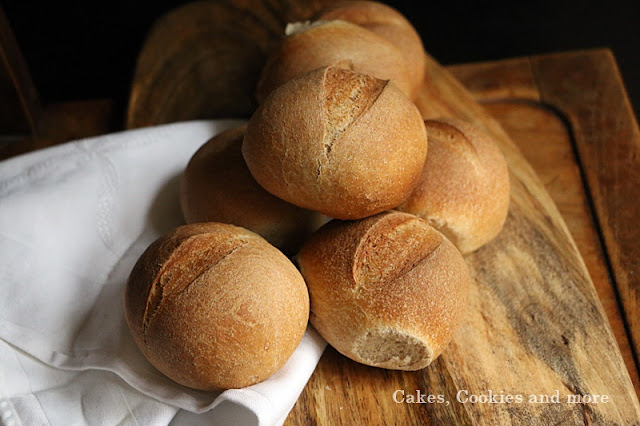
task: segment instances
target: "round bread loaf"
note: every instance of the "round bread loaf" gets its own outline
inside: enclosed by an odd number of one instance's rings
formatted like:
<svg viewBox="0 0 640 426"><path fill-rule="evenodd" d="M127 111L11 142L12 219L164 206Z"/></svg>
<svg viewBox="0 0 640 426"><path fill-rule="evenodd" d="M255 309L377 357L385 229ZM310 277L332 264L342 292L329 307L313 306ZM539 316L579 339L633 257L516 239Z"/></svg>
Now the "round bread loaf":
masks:
<svg viewBox="0 0 640 426"><path fill-rule="evenodd" d="M355 361L372 366L390 369L413 370L424 368L437 358L450 341L454 330L461 320L465 310L471 278L465 262L458 250L440 233L416 216L395 211L391 211L357 221L331 221L314 233L298 254L297 261L309 289L311 305L310 321L317 330L336 350Z"/></svg>
<svg viewBox="0 0 640 426"><path fill-rule="evenodd" d="M333 218L346 219L362 218L397 206L410 194L423 167L427 151L427 137L423 120L416 106L391 82L336 67L322 67L284 84L274 91L258 108L249 121L242 148L247 165L257 182L268 191L280 198L303 208L320 212Z"/></svg>
<svg viewBox="0 0 640 426"><path fill-rule="evenodd" d="M336 20L334 21L316 21L309 23L292 23L287 26L286 35L270 55L262 71L257 87L256 95L258 102L262 103L268 94L281 84L303 74L323 66L338 66L381 79L393 81L412 100L415 95L405 59L400 50L390 42L376 34L357 25L344 21Z"/></svg>
<svg viewBox="0 0 640 426"><path fill-rule="evenodd" d="M247 125L223 131L206 142L191 158L181 177L180 200L183 215L187 223L208 222L219 222L232 224L243 227L257 233L286 254L291 255L297 252L301 244L312 232L328 220L319 213L297 207L274 196L263 189L251 175L242 156L241 147Z"/></svg>
<svg viewBox="0 0 640 426"><path fill-rule="evenodd" d="M266 379L286 362L301 340L307 326L309 309L307 288L298 270L283 254L255 233L229 224L207 223L181 226L153 242L141 256L130 274L125 293L125 317L137 345L153 366L177 383L200 390L221 390L248 386Z"/></svg>
<svg viewBox="0 0 640 426"><path fill-rule="evenodd" d="M468 122L451 118L442 118L425 121L430 142L429 154L419 181L411 195L398 209L422 217L451 240L463 254L473 252L497 236L502 228L507 217L510 197L509 173L504 156L493 140L478 127Z"/></svg>
<svg viewBox="0 0 640 426"><path fill-rule="evenodd" d="M341 1L331 5L317 16L317 20L344 20L360 26L377 34L394 45L404 56L411 85L409 91L414 94L418 92L422 86L425 74L426 60L425 50L420 36L408 19L398 11L390 6L376 1Z"/></svg>

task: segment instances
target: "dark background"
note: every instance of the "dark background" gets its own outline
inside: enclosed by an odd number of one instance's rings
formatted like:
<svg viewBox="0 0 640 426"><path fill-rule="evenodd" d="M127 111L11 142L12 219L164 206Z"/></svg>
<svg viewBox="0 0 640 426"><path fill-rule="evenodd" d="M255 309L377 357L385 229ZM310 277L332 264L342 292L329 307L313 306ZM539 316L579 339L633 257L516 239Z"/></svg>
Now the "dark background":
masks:
<svg viewBox="0 0 640 426"><path fill-rule="evenodd" d="M472 2L443 0L423 2L396 1L386 1L412 21L422 38L426 49L442 65L489 60L578 49L609 47L614 53L637 116L640 104L640 0L611 0L604 2L570 1L566 0L529 2ZM1 3L13 29L43 103L103 98L115 99L117 107L125 108L137 54L152 23L162 14L187 1L150 0L78 1L63 0L44 3L26 0L6 0Z"/></svg>

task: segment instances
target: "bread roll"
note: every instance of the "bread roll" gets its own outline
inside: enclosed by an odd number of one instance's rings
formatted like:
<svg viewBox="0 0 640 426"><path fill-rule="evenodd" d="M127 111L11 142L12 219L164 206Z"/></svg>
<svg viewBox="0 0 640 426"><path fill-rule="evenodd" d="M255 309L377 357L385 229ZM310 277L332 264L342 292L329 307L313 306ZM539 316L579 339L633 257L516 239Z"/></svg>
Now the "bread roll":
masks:
<svg viewBox="0 0 640 426"><path fill-rule="evenodd" d="M336 350L355 361L372 366L400 370L416 370L424 368L437 358L450 341L453 332L464 314L471 280L466 264L458 250L445 238L423 220L413 215L392 211L357 221L332 221L318 230L302 248L297 259L309 289L311 305L310 320L314 327Z"/></svg>
<svg viewBox="0 0 640 426"><path fill-rule="evenodd" d="M423 120L416 106L391 82L335 67L324 67L285 83L274 91L256 111L249 121L242 149L248 167L257 182L268 191L282 199L306 209L317 211L334 218L347 219L363 218L399 205L410 194L424 164L427 151L427 138Z"/></svg>
<svg viewBox="0 0 640 426"><path fill-rule="evenodd" d="M463 254L473 252L497 236L504 224L508 211L510 195L509 173L504 156L493 140L475 125L458 119L443 118L425 121L430 143L429 155L419 181L411 195L398 209L422 217L451 240Z"/></svg>
<svg viewBox="0 0 640 426"><path fill-rule="evenodd" d="M209 140L192 156L181 178L180 195L180 203L186 223L207 222L221 222L241 226L259 234L286 254L291 255L297 252L304 239L329 219L319 213L299 208L272 195L263 189L251 175L242 156L241 148L246 124L220 133Z"/></svg>
<svg viewBox="0 0 640 426"><path fill-rule="evenodd" d="M287 28L287 35L270 55L263 69L258 83L256 96L259 103L263 102L268 94L283 83L317 68L325 66L338 66L381 79L391 80L412 100L415 95L408 71L408 67L402 54L393 44L372 32L352 23L337 20L335 21L316 21L312 23L292 23Z"/></svg>
<svg viewBox="0 0 640 426"><path fill-rule="evenodd" d="M248 386L264 380L281 367L295 350L306 328L309 313L308 294L304 281L295 266L279 251L253 232L228 224L207 223L184 225L161 237L149 246L135 265L128 279L125 296L125 317L137 345L153 366L181 385L202 390L221 390Z"/></svg>
<svg viewBox="0 0 640 426"><path fill-rule="evenodd" d="M411 85L410 92L417 93L423 85L426 65L426 55L422 40L415 28L407 18L398 11L390 6L376 1L341 1L331 5L317 16L317 20L344 20L360 26L377 34L394 45L404 56Z"/></svg>

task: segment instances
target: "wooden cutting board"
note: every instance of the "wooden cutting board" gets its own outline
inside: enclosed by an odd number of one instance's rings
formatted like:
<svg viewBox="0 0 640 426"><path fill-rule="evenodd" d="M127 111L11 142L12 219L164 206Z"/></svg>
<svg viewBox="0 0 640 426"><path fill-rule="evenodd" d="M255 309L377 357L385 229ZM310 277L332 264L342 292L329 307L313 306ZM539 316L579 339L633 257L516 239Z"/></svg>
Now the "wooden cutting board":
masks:
<svg viewBox="0 0 640 426"><path fill-rule="evenodd" d="M467 315L446 352L429 367L419 372L390 371L359 365L328 348L288 419L286 424L561 424L640 424L640 406L621 353L584 262L554 202L533 169L499 123L488 112L456 78L428 55L425 87L416 103L424 117L451 116L473 121L492 135L504 153L511 171L511 210L503 230L495 241L466 258L477 284L472 289ZM128 128L199 118L249 117L256 105L252 94L267 53L279 38L286 23L311 18L327 1L270 2L253 0L224 0L189 4L161 18L152 29L138 59L127 115Z"/></svg>

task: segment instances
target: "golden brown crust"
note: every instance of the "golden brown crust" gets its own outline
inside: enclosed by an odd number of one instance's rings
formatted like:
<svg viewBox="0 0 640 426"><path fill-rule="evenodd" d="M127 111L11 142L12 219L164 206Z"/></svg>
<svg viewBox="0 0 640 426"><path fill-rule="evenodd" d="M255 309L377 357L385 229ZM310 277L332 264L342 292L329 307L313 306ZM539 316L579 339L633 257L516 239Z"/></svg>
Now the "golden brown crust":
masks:
<svg viewBox="0 0 640 426"><path fill-rule="evenodd" d="M125 296L125 316L135 341L148 360L165 375L182 385L203 390L220 390L247 386L266 379L286 362L299 343L306 328L309 310L307 288L297 269L284 255L253 232L229 224L207 223L182 226L153 242L140 258L130 275Z"/></svg>
<svg viewBox="0 0 640 426"><path fill-rule="evenodd" d="M304 239L328 219L318 213L300 208L284 201L265 191L253 178L242 156L241 147L247 125L237 127L221 132L205 143L191 158L181 177L180 202L183 214L187 223L207 222L219 222L232 224L246 228L259 234L272 244L289 255L297 252Z"/></svg>
<svg viewBox="0 0 640 426"><path fill-rule="evenodd" d="M510 195L509 173L504 156L492 139L478 128L470 123L449 117L425 121L429 138L429 155L419 180L412 194L398 209L422 217L448 237L462 253L469 253L476 250L496 237L502 228L507 217Z"/></svg>
<svg viewBox="0 0 640 426"><path fill-rule="evenodd" d="M375 1L341 1L331 5L321 12L315 19L322 20L343 20L353 23L377 34L395 46L404 56L411 85L409 90L413 93L418 93L423 84L426 65L426 55L422 40L415 28L405 16L391 6Z"/></svg>
<svg viewBox="0 0 640 426"><path fill-rule="evenodd" d="M391 83L351 71L333 67L323 67L286 83L273 92L250 119L242 149L248 167L257 182L269 192L291 203L335 218L346 219L362 218L397 206L409 195L423 166L427 150L427 138L423 120L415 105Z"/></svg>
<svg viewBox="0 0 640 426"><path fill-rule="evenodd" d="M270 55L259 79L256 96L259 103L263 103L268 94L285 82L318 68L326 66L335 66L346 67L354 71L381 79L393 81L410 99L416 95L407 70L408 66L401 52L391 43L378 35L359 26L345 21L336 20L317 22L284 38L279 45Z"/></svg>
<svg viewBox="0 0 640 426"><path fill-rule="evenodd" d="M410 370L424 368L438 356L447 345L464 312L471 278L463 258L452 244L423 220L413 215L393 211L356 221L332 221L318 230L304 245L296 259L309 288L311 304L311 322L324 338L341 353L358 362L383 368Z"/></svg>

